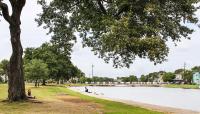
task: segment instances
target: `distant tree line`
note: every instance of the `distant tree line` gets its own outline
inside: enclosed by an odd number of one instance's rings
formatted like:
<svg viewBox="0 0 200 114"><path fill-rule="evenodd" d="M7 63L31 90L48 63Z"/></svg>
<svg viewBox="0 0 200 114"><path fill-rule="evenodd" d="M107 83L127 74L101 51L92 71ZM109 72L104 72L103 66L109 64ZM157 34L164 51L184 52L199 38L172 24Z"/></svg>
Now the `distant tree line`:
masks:
<svg viewBox="0 0 200 114"><path fill-rule="evenodd" d="M96 82L94 83L99 82L106 82L106 83L110 82L114 82L115 81L114 78L104 77L92 76L94 77L89 78L91 77L81 77L79 80L80 83L84 83L89 82L87 83Z"/></svg>
<svg viewBox="0 0 200 114"><path fill-rule="evenodd" d="M175 80L177 75L181 76L182 79L184 83L188 84L192 84L193 74L196 72L200 72L200 66L196 66L190 69L178 69L173 72L168 72L162 71L150 73L146 75L142 75L139 80L142 82L154 82L158 81L159 78L163 78L161 79L165 82L173 82L173 80Z"/></svg>
<svg viewBox="0 0 200 114"><path fill-rule="evenodd" d="M36 87L40 85L40 83L45 86L47 81L55 82L59 84L73 79L76 78L84 77L86 75L72 63L71 60L69 53L66 53L69 51L64 51L64 49L59 47L58 45L54 45L53 43L45 43L40 46L41 47L35 48L26 48L24 52L24 56L23 59L24 63L23 67L24 67L25 80L28 82L34 82ZM9 61L7 60L2 60L0 63L0 82L3 82L3 78L1 76L5 76L5 80L4 83L6 83L8 79L8 65Z"/></svg>
<svg viewBox="0 0 200 114"><path fill-rule="evenodd" d="M117 81L113 78L105 77L100 77L96 76L89 78L91 77L85 77L85 74L79 69L75 66L73 64L70 59L71 59L69 55L63 51L63 49L51 43L45 43L40 46L41 47L35 48L26 48L24 54L25 54L23 58L24 62L24 68L25 80L28 82L34 82L35 86L39 86L39 83L43 84L41 85L46 85L46 82L49 81L59 83L57 84L62 83L68 81L82 83L89 82L87 83L96 82L118 82L116 81L125 82L131 82L129 83L136 82L155 82L159 81L159 78L162 78L163 82L173 82L174 79L176 79L176 75L181 75L182 78L185 84L192 84L193 74L196 72L200 72L200 66L196 66L190 69L178 69L173 72L164 72L166 71L153 72L146 75L140 75L142 76L138 79L136 75L132 75L125 77L117 77ZM9 61L5 59L0 62L0 83L6 83L8 80L8 67Z"/></svg>
<svg viewBox="0 0 200 114"><path fill-rule="evenodd" d="M196 66L190 69L178 69L173 72L164 72L166 71L153 72L146 75L141 75L141 76L139 79L138 77L133 75L121 77L117 77L117 80L113 79L114 78L100 77L91 77L93 78L84 77L80 78L80 82L82 83L89 82L87 83L96 82L126 82L124 83L128 82L132 83L133 82L157 82L161 80L164 82L174 82L174 81L178 75L181 76L181 80L186 84L192 84L193 74L196 72L200 72L200 66Z"/></svg>
<svg viewBox="0 0 200 114"><path fill-rule="evenodd" d="M58 46L51 43L44 43L43 45L37 48L27 48L25 51L24 61L25 73L25 79L28 81L34 81L36 86L40 84L37 83L42 82L42 85L45 85L47 80L50 80L55 81L59 84L74 78L79 78L85 75L84 74L84 73L79 69L75 66L73 64L70 59L71 59L68 52L67 54L65 51L65 49L61 48Z"/></svg>
<svg viewBox="0 0 200 114"><path fill-rule="evenodd" d="M117 79L106 77L92 76L94 77L81 77L79 80L80 83L84 83L88 82L89 83L94 82L94 83L98 82L102 83L103 82L107 83L110 82L119 82L117 81L126 82L132 82L130 83L135 82L139 81L138 80L138 78L136 76L132 75L131 76L125 77L117 77Z"/></svg>
<svg viewBox="0 0 200 114"><path fill-rule="evenodd" d="M127 77L117 77L117 80L119 80L123 82L130 82L130 83L134 82L138 82L138 80L137 76L131 75Z"/></svg>

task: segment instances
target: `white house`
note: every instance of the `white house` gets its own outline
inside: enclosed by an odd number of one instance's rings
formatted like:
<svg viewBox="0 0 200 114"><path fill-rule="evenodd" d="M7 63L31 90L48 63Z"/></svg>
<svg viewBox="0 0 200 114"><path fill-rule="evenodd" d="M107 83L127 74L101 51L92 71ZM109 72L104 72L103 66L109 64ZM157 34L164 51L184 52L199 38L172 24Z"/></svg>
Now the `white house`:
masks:
<svg viewBox="0 0 200 114"><path fill-rule="evenodd" d="M164 82L163 79L163 74L159 74L159 78L157 80L158 83L163 83Z"/></svg>
<svg viewBox="0 0 200 114"><path fill-rule="evenodd" d="M175 79L173 79L173 83L175 83L179 84L184 83L183 76L183 75L179 73L180 74L175 74Z"/></svg>
<svg viewBox="0 0 200 114"><path fill-rule="evenodd" d="M175 80L183 80L183 78L182 74L175 74Z"/></svg>
<svg viewBox="0 0 200 114"><path fill-rule="evenodd" d="M154 79L153 83L154 82L161 83L165 82L163 80L163 73L159 73L158 76L158 78Z"/></svg>

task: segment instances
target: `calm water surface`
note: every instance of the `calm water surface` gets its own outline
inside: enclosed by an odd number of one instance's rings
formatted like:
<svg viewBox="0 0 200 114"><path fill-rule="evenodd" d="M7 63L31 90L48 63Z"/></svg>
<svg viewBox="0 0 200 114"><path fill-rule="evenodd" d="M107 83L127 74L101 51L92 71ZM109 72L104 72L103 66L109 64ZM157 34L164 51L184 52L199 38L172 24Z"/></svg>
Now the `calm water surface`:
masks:
<svg viewBox="0 0 200 114"><path fill-rule="evenodd" d="M186 109L200 112L200 90L188 89L180 89L170 88L150 87L86 87L90 90L88 91L94 92L90 94L92 94L95 92L104 96L104 97L117 99L134 101L138 102L151 104L156 105L171 107L183 109ZM85 90L84 87L74 87L72 88L82 92Z"/></svg>

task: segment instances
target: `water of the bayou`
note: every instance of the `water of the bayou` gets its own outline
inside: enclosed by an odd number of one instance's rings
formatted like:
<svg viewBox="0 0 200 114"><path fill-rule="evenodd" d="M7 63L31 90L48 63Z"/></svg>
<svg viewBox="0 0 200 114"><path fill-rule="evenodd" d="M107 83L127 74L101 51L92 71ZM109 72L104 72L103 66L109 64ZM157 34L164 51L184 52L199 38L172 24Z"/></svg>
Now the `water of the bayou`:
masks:
<svg viewBox="0 0 200 114"><path fill-rule="evenodd" d="M151 87L87 87L91 92L103 95L104 97L116 99L127 100L133 101L150 104L162 106L172 107L175 108L186 109L200 112L200 90L190 89L181 89L171 88ZM82 92L86 89L83 87L74 87L72 88Z"/></svg>

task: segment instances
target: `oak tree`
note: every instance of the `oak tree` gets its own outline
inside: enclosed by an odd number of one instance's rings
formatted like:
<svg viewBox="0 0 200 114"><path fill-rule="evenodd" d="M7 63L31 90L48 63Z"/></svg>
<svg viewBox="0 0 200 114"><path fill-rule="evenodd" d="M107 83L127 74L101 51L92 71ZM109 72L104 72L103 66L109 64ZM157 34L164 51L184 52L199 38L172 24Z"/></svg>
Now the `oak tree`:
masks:
<svg viewBox="0 0 200 114"><path fill-rule="evenodd" d="M169 52L169 49L166 43L169 40L171 40L176 43L176 42L181 41L181 38L185 38L190 39L189 34L193 33L193 29L187 26L188 23L192 24L196 24L198 20L195 13L198 9L198 4L199 0L54 0L50 1L46 0L39 0L39 4L42 4L43 12L39 16L37 20L38 23L45 28L49 29L49 33L53 34L53 40L58 44L62 45L66 45L68 41L70 41L77 37L75 34L79 33L79 37L83 38L83 46L91 47L92 51L101 58L108 62L113 61L115 67L121 67L125 66L128 67L132 63L135 58L148 58L151 62L152 60L155 64L164 62Z"/></svg>
<svg viewBox="0 0 200 114"><path fill-rule="evenodd" d="M24 80L23 67L23 59L22 61L23 50L20 39L21 31L20 27L21 23L21 21L20 19L22 10L26 2L26 0L9 0L10 3L12 8L12 12L10 15L10 10L7 4L2 1L4 0L0 0L0 13L9 24L10 33L11 39L12 49L12 53L9 64L8 79L9 77L8 86L8 100L12 102L13 101L17 101L26 99L25 88Z"/></svg>
<svg viewBox="0 0 200 114"><path fill-rule="evenodd" d="M5 59L1 61L0 64L0 73L1 77L3 75L5 78L5 80L3 81L7 82L8 80L7 76L8 78L8 65L9 61Z"/></svg>
<svg viewBox="0 0 200 114"><path fill-rule="evenodd" d="M45 62L44 64L44 61L38 59L34 59L29 62L30 63L25 64L25 75L26 79L31 81L35 81L35 87L39 87L39 84L42 80L47 79L48 79L49 71L48 66Z"/></svg>

